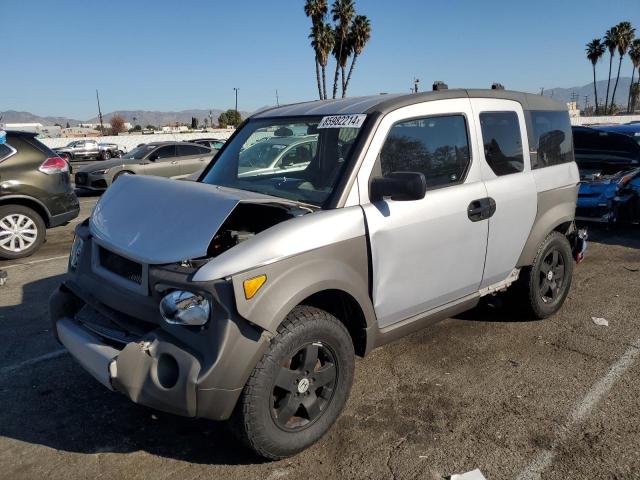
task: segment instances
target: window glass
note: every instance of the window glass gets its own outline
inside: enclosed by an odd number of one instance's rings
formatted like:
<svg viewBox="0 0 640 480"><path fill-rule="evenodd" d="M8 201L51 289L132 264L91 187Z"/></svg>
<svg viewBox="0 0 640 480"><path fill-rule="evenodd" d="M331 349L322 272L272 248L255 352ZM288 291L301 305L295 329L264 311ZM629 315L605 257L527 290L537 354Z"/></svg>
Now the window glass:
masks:
<svg viewBox="0 0 640 480"><path fill-rule="evenodd" d="M573 161L573 152L571 126L567 112L553 111L531 111L530 116L531 120L530 145L531 162L532 168L540 168Z"/></svg>
<svg viewBox="0 0 640 480"><path fill-rule="evenodd" d="M285 118L261 118L248 121L235 135L232 141L226 143L224 149L215 157L215 161L202 180L205 183L252 191L318 206L322 206L330 198L343 171L351 157L351 152L361 130L361 124L345 126L334 125L329 127L320 124L324 117L318 116ZM279 163L290 148L299 144L311 144L315 146L301 154L296 153L295 159L306 160L293 167L278 168Z"/></svg>
<svg viewBox="0 0 640 480"><path fill-rule="evenodd" d="M495 174L499 176L515 173L523 171L524 167L522 144L518 118L516 112L482 112L480 116L481 129L484 148L485 159Z"/></svg>
<svg viewBox="0 0 640 480"><path fill-rule="evenodd" d="M14 151L6 144L0 144L0 160L4 159L5 158L10 155Z"/></svg>
<svg viewBox="0 0 640 480"><path fill-rule="evenodd" d="M175 145L168 145L170 146L165 146L161 147L155 152L157 156L158 159L168 158L175 157L176 155L176 149Z"/></svg>
<svg viewBox="0 0 640 480"><path fill-rule="evenodd" d="M606 153L612 156L634 158L638 158L638 150L637 145L632 138L625 135L586 128L578 128L573 131L574 142L576 151L583 153L590 153L599 154Z"/></svg>
<svg viewBox="0 0 640 480"><path fill-rule="evenodd" d="M309 163L314 155L316 142L307 142L293 147L286 151L280 163L281 168L282 167L305 164Z"/></svg>
<svg viewBox="0 0 640 480"><path fill-rule="evenodd" d="M201 153L199 147L198 147L194 145L190 145L184 144L186 145L178 145L177 148L178 150L177 155L180 156L184 156L197 155Z"/></svg>
<svg viewBox="0 0 640 480"><path fill-rule="evenodd" d="M461 115L431 117L402 122L393 126L381 150L380 161L383 176L393 172L407 171L420 172L424 174L428 188L435 188L461 182L470 163L470 154L466 122L465 118Z"/></svg>
<svg viewBox="0 0 640 480"><path fill-rule="evenodd" d="M197 151L198 154L202 155L210 153L210 149L205 147L199 146L201 147L196 147Z"/></svg>

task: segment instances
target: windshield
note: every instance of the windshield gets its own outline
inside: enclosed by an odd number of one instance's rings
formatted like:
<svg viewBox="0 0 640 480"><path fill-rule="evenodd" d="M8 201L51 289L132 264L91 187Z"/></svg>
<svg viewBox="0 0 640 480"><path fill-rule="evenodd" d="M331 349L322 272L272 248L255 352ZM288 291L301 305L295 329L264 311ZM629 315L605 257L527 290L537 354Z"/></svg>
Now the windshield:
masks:
<svg viewBox="0 0 640 480"><path fill-rule="evenodd" d="M132 150L123 156L122 158L127 159L136 159L138 160L144 158L146 154L147 154L157 146L151 145L141 145Z"/></svg>
<svg viewBox="0 0 640 480"><path fill-rule="evenodd" d="M215 163L201 181L205 183L255 192L317 206L322 206L332 193L352 154L353 147L358 137L366 115L339 115L328 117L305 117L250 120L216 158Z"/></svg>

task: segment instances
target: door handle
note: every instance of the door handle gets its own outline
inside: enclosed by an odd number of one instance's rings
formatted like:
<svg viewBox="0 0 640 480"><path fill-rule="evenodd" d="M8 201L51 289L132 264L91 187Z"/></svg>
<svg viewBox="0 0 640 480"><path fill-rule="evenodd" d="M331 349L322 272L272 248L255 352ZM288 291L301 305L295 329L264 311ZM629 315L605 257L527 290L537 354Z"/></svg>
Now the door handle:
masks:
<svg viewBox="0 0 640 480"><path fill-rule="evenodd" d="M471 202L468 207L467 211L469 219L474 222L484 220L490 218L495 213L496 209L496 204L494 199L490 197L485 197L487 198L478 199Z"/></svg>

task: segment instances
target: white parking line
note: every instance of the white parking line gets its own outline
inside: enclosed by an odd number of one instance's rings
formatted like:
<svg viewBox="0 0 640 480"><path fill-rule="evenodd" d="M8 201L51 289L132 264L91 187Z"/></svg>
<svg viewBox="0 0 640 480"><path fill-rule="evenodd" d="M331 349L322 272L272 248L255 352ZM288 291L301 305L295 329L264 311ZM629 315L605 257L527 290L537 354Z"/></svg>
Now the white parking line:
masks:
<svg viewBox="0 0 640 480"><path fill-rule="evenodd" d="M25 367L31 366L40 362L57 358L67 353L67 349L61 349L36 357L32 358L16 364L1 368L0 371L0 376L8 374Z"/></svg>
<svg viewBox="0 0 640 480"><path fill-rule="evenodd" d="M567 439L571 433L571 429L584 420L596 405L610 390L616 381L630 368L640 355L640 339L638 339L625 352L600 380L594 384L587 394L573 408L567 420L561 427L556 435L556 439L552 444L550 449L542 451L518 476L516 480L538 480L546 469L552 465L556 454L555 450L557 445Z"/></svg>
<svg viewBox="0 0 640 480"><path fill-rule="evenodd" d="M15 264L4 266L0 265L0 269L5 270L12 268L19 267L28 266L41 263L68 258L68 254L63 255L49 258L36 260L28 262Z"/></svg>

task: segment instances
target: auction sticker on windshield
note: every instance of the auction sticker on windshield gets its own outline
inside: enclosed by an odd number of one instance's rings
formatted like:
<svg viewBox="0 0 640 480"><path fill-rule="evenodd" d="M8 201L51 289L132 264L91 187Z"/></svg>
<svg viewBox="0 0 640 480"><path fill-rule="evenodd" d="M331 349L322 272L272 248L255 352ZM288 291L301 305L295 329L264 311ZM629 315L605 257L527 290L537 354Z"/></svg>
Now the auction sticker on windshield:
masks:
<svg viewBox="0 0 640 480"><path fill-rule="evenodd" d="M323 117L318 125L317 129L336 128L360 128L362 125L366 117L366 114L354 114L352 115L339 115L327 116Z"/></svg>

